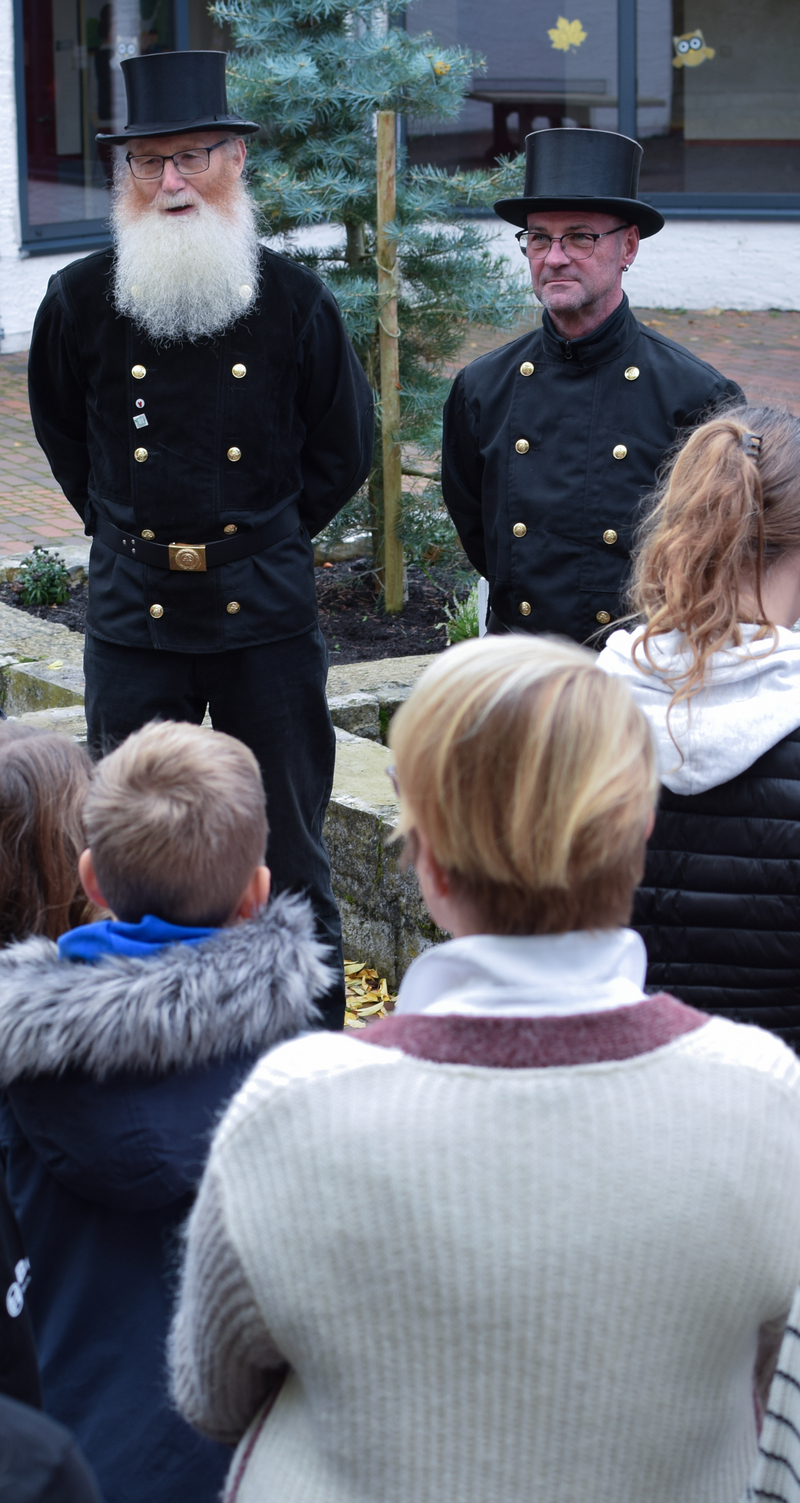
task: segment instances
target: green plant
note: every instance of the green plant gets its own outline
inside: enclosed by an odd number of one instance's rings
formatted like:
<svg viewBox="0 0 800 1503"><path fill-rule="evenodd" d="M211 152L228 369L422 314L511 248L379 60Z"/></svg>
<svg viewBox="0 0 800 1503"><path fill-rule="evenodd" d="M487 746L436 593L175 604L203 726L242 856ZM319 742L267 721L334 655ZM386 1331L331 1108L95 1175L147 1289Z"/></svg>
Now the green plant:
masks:
<svg viewBox="0 0 800 1503"><path fill-rule="evenodd" d="M477 581L471 588L466 596L460 599L454 594L453 599L453 611L446 603L444 610L446 621L441 625L445 628L449 646L479 636L479 611L478 594L479 586Z"/></svg>
<svg viewBox="0 0 800 1503"><path fill-rule="evenodd" d="M32 552L21 564L17 573L17 580L21 585L22 600L25 605L50 605L61 604L69 600L69 574L66 566L58 553L50 553L42 545L34 545Z"/></svg>
<svg viewBox="0 0 800 1503"><path fill-rule="evenodd" d="M250 152L251 182L268 234L283 237L282 252L319 273L333 290L377 400L376 460L369 481L326 531L325 541L337 541L349 533L370 533L374 566L380 568L383 548L383 514L378 293L376 111L394 111L407 117L447 120L459 115L472 76L485 65L462 48L440 46L430 34L412 34L393 22L406 8L407 0L217 0L212 13L229 27L237 44L229 59L228 90L234 108L264 126ZM502 161L491 171L447 173L435 167L409 167L402 149L398 152L396 221L386 229L397 248L396 282L399 330L400 440L406 486L398 529L412 561L459 555L458 541L442 502L437 460L441 441L441 410L452 380L445 368L457 358L470 322L512 328L531 303L522 275L488 244L484 224L462 213L522 191L522 163ZM329 243L299 244L298 227L326 223L330 228Z"/></svg>

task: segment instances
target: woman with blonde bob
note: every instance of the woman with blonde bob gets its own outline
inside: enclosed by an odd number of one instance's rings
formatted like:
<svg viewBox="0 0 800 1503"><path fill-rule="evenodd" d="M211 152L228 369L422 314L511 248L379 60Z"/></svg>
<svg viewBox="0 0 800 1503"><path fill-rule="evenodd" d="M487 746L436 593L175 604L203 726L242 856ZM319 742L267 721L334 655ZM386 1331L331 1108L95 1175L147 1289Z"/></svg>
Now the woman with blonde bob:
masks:
<svg viewBox="0 0 800 1503"><path fill-rule="evenodd" d="M665 475L634 560L632 603L644 624L614 632L598 661L602 669L624 678L654 731L663 792L632 921L645 940L649 959L648 984L713 1013L763 1025L800 1050L800 637L790 629L800 617L800 419L785 411L754 407L731 410L694 431Z"/></svg>
<svg viewBox="0 0 800 1503"><path fill-rule="evenodd" d="M193 1216L171 1349L174 1395L186 1418L205 1434L238 1446L227 1484L226 1503L349 1503L505 1503L737 1502L757 1452L754 1392L785 1320L800 1271L800 1064L771 1035L698 1013L667 996L644 996L645 948L627 924L658 788L651 733L625 685L597 670L596 658L573 645L508 635L450 649L428 670L392 725L402 831L432 917L454 937L417 957L402 982L395 1014L356 1035L311 1034L276 1048L260 1062L218 1128Z"/></svg>

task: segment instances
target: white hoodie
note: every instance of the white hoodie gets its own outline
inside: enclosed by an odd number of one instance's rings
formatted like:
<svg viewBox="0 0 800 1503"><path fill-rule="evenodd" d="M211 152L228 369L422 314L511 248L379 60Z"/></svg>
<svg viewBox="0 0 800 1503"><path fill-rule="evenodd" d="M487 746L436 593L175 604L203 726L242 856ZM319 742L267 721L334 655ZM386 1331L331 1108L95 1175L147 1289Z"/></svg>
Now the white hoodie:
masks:
<svg viewBox="0 0 800 1503"><path fill-rule="evenodd" d="M753 765L757 759L800 725L800 635L779 627L777 648L771 637L754 642L756 625L742 624L743 647L720 650L711 657L705 688L673 708L667 726L667 713L676 684L666 681L689 668L684 636L676 630L651 639L649 646L655 670L651 671L641 647L633 660L634 645L641 640L642 630L614 632L597 660L599 668L625 679L651 726L656 741L660 779L673 792L686 795L700 793L725 783Z"/></svg>

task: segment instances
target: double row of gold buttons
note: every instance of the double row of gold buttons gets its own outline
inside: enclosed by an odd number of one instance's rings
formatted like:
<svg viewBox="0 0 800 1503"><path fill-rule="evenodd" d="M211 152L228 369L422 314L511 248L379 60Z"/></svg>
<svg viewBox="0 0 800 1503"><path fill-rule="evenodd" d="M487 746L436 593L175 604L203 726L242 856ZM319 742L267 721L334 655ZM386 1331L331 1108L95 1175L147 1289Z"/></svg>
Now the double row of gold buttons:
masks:
<svg viewBox="0 0 800 1503"><path fill-rule="evenodd" d="M603 532L603 541L610 547L618 541L618 533L610 527ZM632 381L637 380L641 372L637 366L628 366L624 372L625 380ZM527 439L521 438L515 442L515 451L522 456L529 451L530 445ZM513 535L518 539L527 536L527 525L519 521L512 528ZM627 457L627 447L623 444L617 444L612 451L612 456L620 461ZM527 377L534 373L535 367L533 363L526 361L520 365L520 374ZM606 610L596 612L596 620L602 625L609 624L611 617ZM532 608L529 602L523 600L518 608L523 616L530 616Z"/></svg>
<svg viewBox="0 0 800 1503"><path fill-rule="evenodd" d="M149 613L153 619L161 619L164 614L164 607L157 602L149 607ZM139 363L132 367L131 373L134 379L141 380L147 375L146 368ZM232 368L232 375L237 379L242 379L246 374L246 366L237 362ZM148 451L141 446L134 451L134 459L141 464L148 459ZM241 450L236 447L230 447L227 452L227 456L233 463L241 459ZM226 606L227 614L236 615L241 609L239 602L231 601ZM150 529L143 529L141 535L144 540L154 540L156 534ZM224 534L234 535L238 529L236 524L228 524L223 529Z"/></svg>
<svg viewBox="0 0 800 1503"><path fill-rule="evenodd" d="M240 461L243 452L236 446L231 446L227 451L227 458L234 463ZM134 459L139 463L145 463L149 456L146 447L137 447L134 451ZM147 373L146 369L143 365L137 364L132 367L131 372L134 379L139 380L143 379ZM232 375L237 379L242 379L246 374L246 365L237 362L232 368Z"/></svg>

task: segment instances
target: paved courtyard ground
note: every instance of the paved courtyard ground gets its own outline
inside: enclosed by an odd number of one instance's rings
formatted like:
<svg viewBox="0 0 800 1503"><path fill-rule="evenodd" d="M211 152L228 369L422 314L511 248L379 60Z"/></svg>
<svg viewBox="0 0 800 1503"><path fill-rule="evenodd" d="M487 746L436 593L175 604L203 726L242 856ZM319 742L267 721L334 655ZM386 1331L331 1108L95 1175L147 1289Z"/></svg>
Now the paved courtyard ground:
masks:
<svg viewBox="0 0 800 1503"><path fill-rule="evenodd" d="M743 313L713 310L685 313L639 310L639 316L650 325L683 344L739 382L750 398L788 406L800 415L800 313ZM26 355L19 354L0 357L0 558L30 549L36 542L53 547L83 538L81 522L60 491L37 444L31 426L26 393ZM465 339L462 364L508 341L510 334L477 327Z"/></svg>

